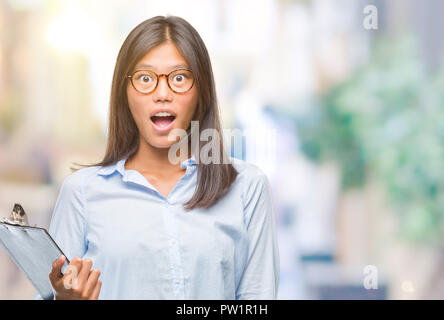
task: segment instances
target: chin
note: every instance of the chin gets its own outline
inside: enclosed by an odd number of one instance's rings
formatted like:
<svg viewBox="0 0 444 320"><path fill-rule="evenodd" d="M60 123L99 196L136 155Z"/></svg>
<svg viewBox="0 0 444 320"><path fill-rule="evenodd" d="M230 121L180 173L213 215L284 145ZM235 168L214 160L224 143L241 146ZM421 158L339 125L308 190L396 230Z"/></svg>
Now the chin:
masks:
<svg viewBox="0 0 444 320"><path fill-rule="evenodd" d="M168 135L165 136L160 137L156 137L158 138L148 140L148 144L155 148L169 148L174 144L177 142L173 141L169 141L168 139Z"/></svg>

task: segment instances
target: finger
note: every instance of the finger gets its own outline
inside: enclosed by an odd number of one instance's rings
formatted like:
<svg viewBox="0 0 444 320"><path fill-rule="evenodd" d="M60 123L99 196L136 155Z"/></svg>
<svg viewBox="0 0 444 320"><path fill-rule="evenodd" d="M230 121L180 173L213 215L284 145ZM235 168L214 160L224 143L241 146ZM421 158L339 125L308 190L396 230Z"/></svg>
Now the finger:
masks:
<svg viewBox="0 0 444 320"><path fill-rule="evenodd" d="M78 284L82 291L86 284L90 273L90 270L92 266L92 260L88 259L83 259L82 263L82 267L78 275Z"/></svg>
<svg viewBox="0 0 444 320"><path fill-rule="evenodd" d="M102 284L101 280L98 280L91 297L90 300L98 300L98 299L100 292Z"/></svg>
<svg viewBox="0 0 444 320"><path fill-rule="evenodd" d="M88 298L91 296L94 290L97 283L98 279L100 275L100 271L96 269L93 269L90 273L82 295Z"/></svg>
<svg viewBox="0 0 444 320"><path fill-rule="evenodd" d="M62 267L64 264L66 259L64 255L61 255L60 257L53 261L52 265L52 269L49 275L50 281L55 284L58 281L63 277L63 274L61 272Z"/></svg>
<svg viewBox="0 0 444 320"><path fill-rule="evenodd" d="M81 259L77 257L73 259L72 259L68 266L68 270L65 274L62 279L63 283L64 284L66 289L70 288L71 289L77 289L78 287L78 275L82 268L82 259Z"/></svg>

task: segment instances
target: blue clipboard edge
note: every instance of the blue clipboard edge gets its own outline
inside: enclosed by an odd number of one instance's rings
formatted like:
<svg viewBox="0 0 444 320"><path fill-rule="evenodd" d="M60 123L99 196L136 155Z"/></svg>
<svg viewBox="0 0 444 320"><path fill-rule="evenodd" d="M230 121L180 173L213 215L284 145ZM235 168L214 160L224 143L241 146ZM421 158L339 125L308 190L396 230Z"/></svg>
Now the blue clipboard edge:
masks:
<svg viewBox="0 0 444 320"><path fill-rule="evenodd" d="M18 227L22 229L24 228L29 229L37 229L42 230L46 233L49 238L57 248L60 252L61 254L65 256L66 260L66 261L69 265L70 262L68 258L54 240L46 229L41 227L25 226L20 225L16 224L13 224L5 222L0 222L0 224L8 225L14 227Z"/></svg>

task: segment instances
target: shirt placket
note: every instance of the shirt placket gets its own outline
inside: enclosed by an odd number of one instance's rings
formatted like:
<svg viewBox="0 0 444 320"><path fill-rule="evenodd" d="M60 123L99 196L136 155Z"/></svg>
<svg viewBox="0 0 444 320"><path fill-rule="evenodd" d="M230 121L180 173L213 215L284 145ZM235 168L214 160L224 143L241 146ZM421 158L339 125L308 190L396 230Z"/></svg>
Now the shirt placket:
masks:
<svg viewBox="0 0 444 320"><path fill-rule="evenodd" d="M187 177L193 173L196 167L186 165L186 174L178 182L175 188L173 188L169 197L165 199L164 210L163 216L168 240L168 250L170 261L170 266L172 281L173 293L176 299L182 300L185 299L185 295L184 274L180 250L180 246L175 216L176 212L175 207L172 201L174 201L176 195L181 193L180 189L183 187L183 184Z"/></svg>
<svg viewBox="0 0 444 320"><path fill-rule="evenodd" d="M170 268L172 280L173 293L176 299L185 299L184 280L183 274L183 270L179 246L177 227L175 222L174 215L173 205L166 201L164 208L164 214L163 214L166 231L168 239L168 250L170 261Z"/></svg>

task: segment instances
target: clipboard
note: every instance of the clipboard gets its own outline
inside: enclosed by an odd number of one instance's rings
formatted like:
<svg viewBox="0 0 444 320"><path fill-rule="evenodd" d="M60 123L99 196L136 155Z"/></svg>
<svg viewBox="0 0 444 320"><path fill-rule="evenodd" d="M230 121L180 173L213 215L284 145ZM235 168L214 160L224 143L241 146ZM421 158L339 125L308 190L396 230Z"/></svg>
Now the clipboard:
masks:
<svg viewBox="0 0 444 320"><path fill-rule="evenodd" d="M7 251L9 256L18 267L22 270L33 285L37 290L43 299L54 299L53 289L49 279L49 274L52 269L52 262L60 256L64 254L46 229L34 226L29 226L25 212L20 204L15 204L10 216L0 221L0 242ZM62 275L66 272L68 267L69 261L65 254L66 259L62 271Z"/></svg>

